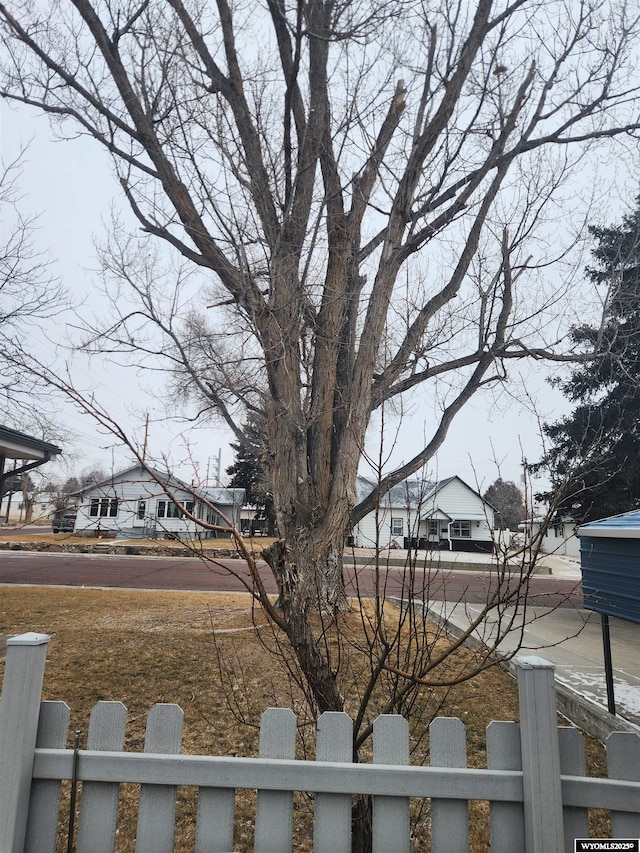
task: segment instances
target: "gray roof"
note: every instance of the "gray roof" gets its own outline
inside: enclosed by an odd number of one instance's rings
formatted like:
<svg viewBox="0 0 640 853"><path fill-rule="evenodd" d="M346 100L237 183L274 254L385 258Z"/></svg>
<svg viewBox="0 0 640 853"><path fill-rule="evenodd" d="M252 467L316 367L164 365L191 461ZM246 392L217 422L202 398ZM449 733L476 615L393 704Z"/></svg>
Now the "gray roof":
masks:
<svg viewBox="0 0 640 853"><path fill-rule="evenodd" d="M238 488L214 487L210 488L203 488L196 490L196 494L200 495L212 503L218 505L240 507L244 505L246 493L244 489Z"/></svg>
<svg viewBox="0 0 640 853"><path fill-rule="evenodd" d="M406 480L393 487L383 498L381 503L387 506L417 510L424 506L427 501L433 501L436 497L438 492L455 479L459 480L475 494L479 494L455 475L436 481L429 481L420 479ZM376 487L377 483L359 475L357 481L357 500L361 503Z"/></svg>
<svg viewBox="0 0 640 853"><path fill-rule="evenodd" d="M149 466L143 467L139 463L126 469L113 473L103 480L96 483L89 484L76 492L75 494L80 495L104 486L111 486L114 482L117 479L135 472L146 473L152 478L156 478L162 483L170 487L182 489L191 492L194 488L188 485L178 478L171 474L163 472Z"/></svg>
<svg viewBox="0 0 640 853"><path fill-rule="evenodd" d="M149 466L143 467L139 463L127 469L117 472L100 482L89 485L75 494L81 495L105 486L111 486L116 479L138 472L142 475L144 471L151 477L156 479L162 484L173 489L179 489L196 497L201 497L221 506L242 506L245 498L245 490L221 487L201 488L189 485L172 474L158 470Z"/></svg>
<svg viewBox="0 0 640 853"><path fill-rule="evenodd" d="M640 538L640 508L632 511L622 514L588 523L580 527L577 532L578 536L587 537L630 538Z"/></svg>
<svg viewBox="0 0 640 853"><path fill-rule="evenodd" d="M39 459L44 457L48 458L62 453L62 449L55 445L24 433L0 425L0 456L13 459Z"/></svg>

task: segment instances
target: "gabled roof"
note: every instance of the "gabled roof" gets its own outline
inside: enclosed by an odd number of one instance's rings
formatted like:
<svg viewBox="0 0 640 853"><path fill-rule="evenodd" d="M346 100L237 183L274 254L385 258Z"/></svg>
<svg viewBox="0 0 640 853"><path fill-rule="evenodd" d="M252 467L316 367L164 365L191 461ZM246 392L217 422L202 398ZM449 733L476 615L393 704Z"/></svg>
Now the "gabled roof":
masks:
<svg viewBox="0 0 640 853"><path fill-rule="evenodd" d="M244 505L245 497L246 493L245 489L239 488L215 487L207 487L193 490L199 495L216 505L240 507Z"/></svg>
<svg viewBox="0 0 640 853"><path fill-rule="evenodd" d="M197 497L208 499L211 503L228 506L241 506L244 502L245 490L221 487L201 488L191 486L172 474L158 470L149 466L144 467L139 464L113 474L100 482L89 485L76 493L76 495L83 495L92 491L113 486L113 484L129 477L132 482L153 480L155 478L162 484L171 489L179 489Z"/></svg>
<svg viewBox="0 0 640 853"><path fill-rule="evenodd" d="M640 538L640 508L626 513L591 522L580 527L577 531L578 537L596 537L619 538L627 538L631 539Z"/></svg>
<svg viewBox="0 0 640 853"><path fill-rule="evenodd" d="M175 476L166 472L163 472L149 466L145 467L138 464L121 471L114 473L103 480L89 485L74 494L80 495L104 487L112 486L114 482L119 481L136 472L138 475L137 480L157 478L162 483L170 487L177 488L189 491L195 491L194 489ZM136 480L131 476L132 482Z"/></svg>
<svg viewBox="0 0 640 853"><path fill-rule="evenodd" d="M423 504L428 494L432 493L436 483L416 479L412 480L408 479L394 486L388 493L384 495L381 502L387 506L405 507L414 509ZM362 476L358 476L356 485L357 499L359 503L376 489L377 483Z"/></svg>
<svg viewBox="0 0 640 853"><path fill-rule="evenodd" d="M435 506L429 511L425 513L421 513L421 519L425 520L443 520L449 522L453 521L455 519L439 507Z"/></svg>
<svg viewBox="0 0 640 853"><path fill-rule="evenodd" d="M494 507L457 475L454 475L437 481L428 481L420 479L406 480L393 487L382 499L382 506L402 508L417 510L425 508L427 504L436 505L437 497L448 485L457 480L484 503L493 509ZM357 499L360 503L371 492L375 490L376 483L358 475L357 482Z"/></svg>

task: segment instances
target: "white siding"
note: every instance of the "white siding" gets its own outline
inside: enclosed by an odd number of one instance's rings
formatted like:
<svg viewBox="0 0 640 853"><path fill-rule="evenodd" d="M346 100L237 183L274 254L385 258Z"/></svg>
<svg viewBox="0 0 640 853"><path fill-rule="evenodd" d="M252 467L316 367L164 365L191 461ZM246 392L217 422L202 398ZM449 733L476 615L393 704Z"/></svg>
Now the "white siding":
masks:
<svg viewBox="0 0 640 853"><path fill-rule="evenodd" d="M167 517L167 508L174 498L183 505L193 501L195 517L207 520L212 511L206 506L189 490L173 485L167 487L171 496L144 470L134 468L116 475L110 480L82 494L82 502L78 509L75 531L117 531L155 529L160 537L165 533L191 537L198 534L205 536L216 535L186 517ZM231 500L238 496L238 506L220 505L220 509L235 525L239 527L240 505L244 494L242 490L216 490ZM117 516L110 515L111 506L108 501L117 499ZM91 515L92 501L98 501L98 515ZM102 506L106 512L105 516L100 514ZM157 515L160 508L162 515Z"/></svg>
<svg viewBox="0 0 640 853"><path fill-rule="evenodd" d="M551 524L542 538L540 545L540 550L546 553L572 557L576 558L580 558L580 541L575 532L577 526L572 522L568 521L554 525ZM534 523L533 536L539 535L540 527L540 523Z"/></svg>
<svg viewBox="0 0 640 853"><path fill-rule="evenodd" d="M456 477L447 481L419 507L410 508L405 505L389 506L388 497L378 512L378 535L376 535L376 517L374 512L370 513L358 523L353 532L354 544L358 547L387 547L393 538L403 548L405 538L423 538L427 536L428 528L428 519L431 515L441 519L441 539L447 539L449 527L446 517L454 521L469 521L469 536L466 541L491 543L494 520L494 511L478 494ZM401 536L392 536L391 525L393 518L403 518L403 532Z"/></svg>
<svg viewBox="0 0 640 853"><path fill-rule="evenodd" d="M492 509L482 498L459 479L454 478L448 482L434 495L433 504L454 521L471 520L470 541L487 541L491 539L491 533L494 523L494 513Z"/></svg>
<svg viewBox="0 0 640 853"><path fill-rule="evenodd" d="M354 543L357 547L380 548L386 548L394 539L399 548L403 547L405 537L417 537L419 521L415 510L411 510L406 507L394 507L384 506L379 509L377 520L375 512L370 513L361 520L353 531ZM392 535L392 519L402 519L402 534Z"/></svg>

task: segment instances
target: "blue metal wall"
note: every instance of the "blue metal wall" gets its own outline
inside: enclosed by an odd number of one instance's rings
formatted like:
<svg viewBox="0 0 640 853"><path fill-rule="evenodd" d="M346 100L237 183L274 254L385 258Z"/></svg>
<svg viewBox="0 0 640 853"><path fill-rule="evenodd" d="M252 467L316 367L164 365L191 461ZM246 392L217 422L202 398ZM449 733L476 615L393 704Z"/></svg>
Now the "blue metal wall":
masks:
<svg viewBox="0 0 640 853"><path fill-rule="evenodd" d="M598 612L640 623L640 538L633 539L580 536L581 565L583 577L582 584L584 599L584 607Z"/></svg>

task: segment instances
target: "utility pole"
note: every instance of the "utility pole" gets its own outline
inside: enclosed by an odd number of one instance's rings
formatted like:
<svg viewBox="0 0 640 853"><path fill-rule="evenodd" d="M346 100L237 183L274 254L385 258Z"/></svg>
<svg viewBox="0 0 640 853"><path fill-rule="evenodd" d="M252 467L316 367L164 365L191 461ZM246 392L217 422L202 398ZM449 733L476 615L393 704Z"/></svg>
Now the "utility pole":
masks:
<svg viewBox="0 0 640 853"><path fill-rule="evenodd" d="M145 426L144 439L142 453L142 463L144 464L146 460L147 447L148 443L149 418L149 414L147 411L145 419Z"/></svg>

